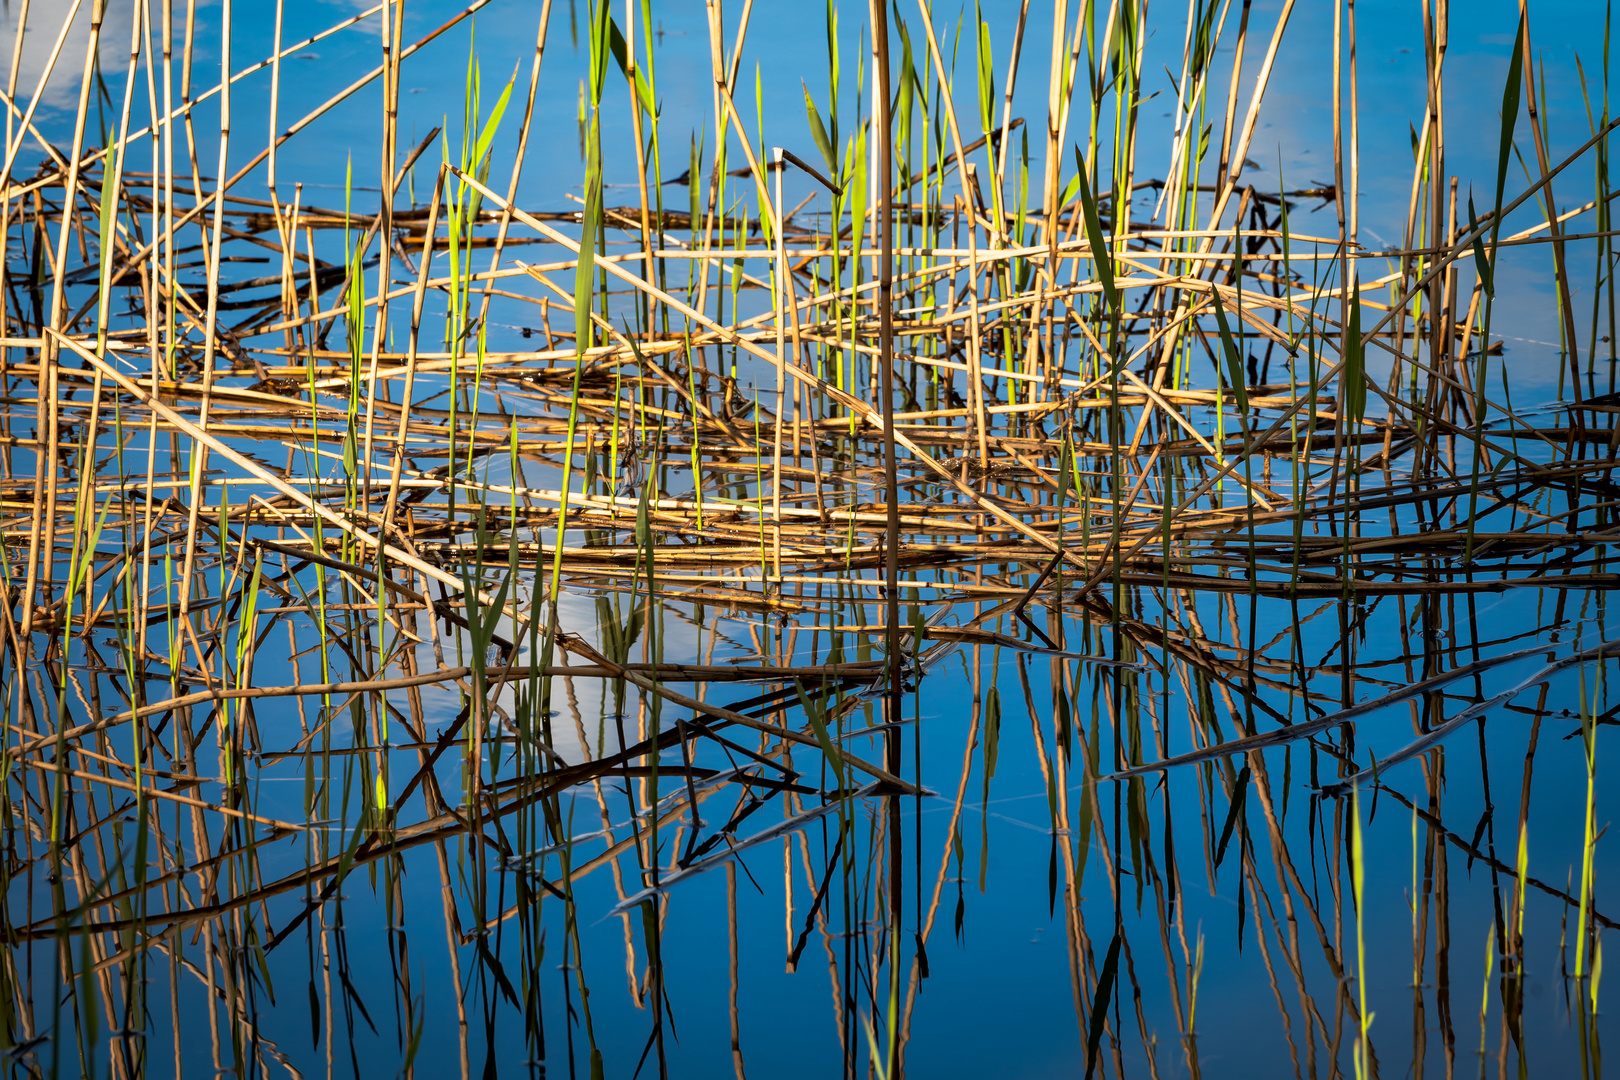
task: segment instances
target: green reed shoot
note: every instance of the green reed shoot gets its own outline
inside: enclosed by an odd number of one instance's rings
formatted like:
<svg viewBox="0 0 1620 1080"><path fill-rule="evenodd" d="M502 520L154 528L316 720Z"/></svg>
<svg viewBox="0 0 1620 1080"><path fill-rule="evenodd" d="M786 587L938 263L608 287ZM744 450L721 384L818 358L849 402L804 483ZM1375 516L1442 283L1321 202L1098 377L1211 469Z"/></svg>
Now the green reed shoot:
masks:
<svg viewBox="0 0 1620 1080"><path fill-rule="evenodd" d="M1592 900L1594 861L1596 837L1595 812L1595 741L1597 725L1596 692L1604 679L1606 667L1600 665L1597 672L1593 693L1589 694L1584 672L1579 674L1579 699L1578 710L1586 772L1586 793L1584 815L1580 890L1579 894L1575 976L1578 981L1587 975L1587 933Z"/></svg>
<svg viewBox="0 0 1620 1080"><path fill-rule="evenodd" d="M1368 943L1365 932L1365 853L1359 799L1359 787L1353 787L1351 794L1351 860L1353 901L1355 908L1357 943L1357 982L1359 998L1359 1039L1354 1049L1354 1064L1358 1080L1370 1080L1372 1074L1369 1031L1374 1015L1368 1010L1366 975L1366 958Z"/></svg>

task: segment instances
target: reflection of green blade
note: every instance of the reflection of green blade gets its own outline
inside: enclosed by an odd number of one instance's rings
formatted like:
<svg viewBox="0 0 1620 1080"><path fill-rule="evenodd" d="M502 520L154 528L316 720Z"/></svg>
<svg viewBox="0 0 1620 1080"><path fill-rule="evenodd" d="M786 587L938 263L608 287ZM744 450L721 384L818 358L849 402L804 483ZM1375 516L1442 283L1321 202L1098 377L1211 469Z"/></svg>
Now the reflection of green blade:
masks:
<svg viewBox="0 0 1620 1080"><path fill-rule="evenodd" d="M1093 1076L1102 1038L1105 1032L1111 996L1116 977L1121 938L1116 930L1110 945L1099 977L1093 1002L1088 1030L1086 1080Z"/></svg>
<svg viewBox="0 0 1620 1080"><path fill-rule="evenodd" d="M818 742L836 772L841 776L843 772L841 757L829 734L820 708L808 695L801 681L796 679L794 683L801 704L805 710L810 724Z"/></svg>
<svg viewBox="0 0 1620 1080"><path fill-rule="evenodd" d="M1223 826L1217 848L1214 867L1219 870L1235 827L1242 819L1251 772L1249 766L1244 765L1235 783L1227 817Z"/></svg>

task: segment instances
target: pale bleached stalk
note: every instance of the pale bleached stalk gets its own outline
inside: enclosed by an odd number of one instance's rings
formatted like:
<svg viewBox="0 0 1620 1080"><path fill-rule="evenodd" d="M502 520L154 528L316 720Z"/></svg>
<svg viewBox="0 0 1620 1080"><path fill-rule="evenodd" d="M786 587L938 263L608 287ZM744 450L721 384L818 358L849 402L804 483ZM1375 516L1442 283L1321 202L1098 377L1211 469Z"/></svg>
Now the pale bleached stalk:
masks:
<svg viewBox="0 0 1620 1080"><path fill-rule="evenodd" d="M220 275L220 251L224 222L224 199L218 196L213 203L214 214L211 233L208 238L207 273L207 303L204 320L204 347L202 381L202 399L197 427L205 431L208 426L218 341L217 324ZM225 177L231 128L230 61L233 0L221 0L221 54L220 133L216 177ZM180 585L179 610L182 619L188 614L197 543L201 498L195 495L191 501ZM207 468L208 448L206 444L195 446L190 466L194 478L202 478ZM200 180L194 172L196 191L201 191ZM196 158L193 154L194 171Z"/></svg>
<svg viewBox="0 0 1620 1080"><path fill-rule="evenodd" d="M39 387L38 428L45 436L44 463L36 470L22 630L25 639L32 628L36 588L49 589L54 576L54 551L50 537L56 518L59 430L58 374L59 352L49 341L42 343L41 360L44 376ZM51 332L60 331L63 312L66 258L80 182L80 160L103 13L102 0L94 0L74 128L70 165L64 188L63 219L57 238L56 262L46 319ZM14 148L9 148L3 174L9 177L16 151L24 137L19 131ZM37 104L56 56L55 51L34 99ZM80 6L76 0L67 20L69 24Z"/></svg>

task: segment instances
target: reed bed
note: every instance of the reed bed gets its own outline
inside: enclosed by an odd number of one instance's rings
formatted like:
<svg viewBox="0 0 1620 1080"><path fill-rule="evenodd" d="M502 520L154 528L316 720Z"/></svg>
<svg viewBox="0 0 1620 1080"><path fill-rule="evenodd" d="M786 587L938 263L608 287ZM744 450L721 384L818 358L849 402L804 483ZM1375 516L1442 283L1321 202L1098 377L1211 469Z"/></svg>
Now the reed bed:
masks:
<svg viewBox="0 0 1620 1080"><path fill-rule="evenodd" d="M1572 1061L1599 1075L1602 790L1596 764L1615 637L1605 626L1619 503L1607 68L1588 80L1587 138L1555 154L1528 16L1500 69L1464 75L1502 100L1497 174L1459 179L1446 166L1447 4L1422 3L1426 76L1399 245L1362 240L1353 4L1332 16L1332 183L1287 183L1255 166L1269 80L1294 12L1194 0L1182 14L1062 0L1035 14L828 5L826 85L803 89L808 144L773 144L748 46L752 6L707 1L711 115L666 116L656 70L666 12L596 1L540 6L531 58L503 85L470 46L461 113L424 138L401 138L401 69L462 48L485 1L446 14L415 40L394 0L293 44L276 14L224 4L200 21L223 39L218 77L198 60L198 13L132 0L127 68L104 61L102 1L17 18L0 223L6 318L0 348L6 941L0 1055L16 1075L361 1072L504 1068L551 1075L713 1074L676 1035L719 1023L681 998L668 922L684 901L727 935L730 1063L737 1073L785 1019L748 1009L738 958L780 949L789 971L826 962L833 993L826 1068L893 1078L932 1052L925 981L973 933L968 898L990 878L994 785L1046 804L1033 887L1063 932L1073 1024L1041 1035L1089 1075L1202 1075L1198 992L1215 911L1262 957L1253 996L1295 1076L1472 1070L1472 973L1489 922L1478 1068ZM1584 821L1570 872L1539 864L1528 795L1543 728L1580 747ZM1558 303L1557 402L1516 403L1496 297L1550 279ZM280 171L277 154L356 102L380 103L379 143L355 149L340 206ZM304 117L277 112L289 63L318 39L369 33L383 58ZM17 58L69 21L88 20L75 114L44 128ZM523 206L526 155L578 142L584 194ZM560 52L585 60L577 108L561 119L542 88ZM1140 145L1159 65L1169 79L1170 144ZM242 94L270 102L273 137L261 147L231 119ZM1377 984L1400 940L1385 909L1405 895L1411 967ZM1530 979L1563 986L1563 1029L1527 1008ZM1492 767L1487 738L1523 758L1517 808ZM272 55L242 64L243 19L271 20ZM1390 853L1378 803L1410 820L1411 851ZM1051 15L1046 56L1022 55L1029 18ZM1044 111L1023 107L1043 69Z"/></svg>

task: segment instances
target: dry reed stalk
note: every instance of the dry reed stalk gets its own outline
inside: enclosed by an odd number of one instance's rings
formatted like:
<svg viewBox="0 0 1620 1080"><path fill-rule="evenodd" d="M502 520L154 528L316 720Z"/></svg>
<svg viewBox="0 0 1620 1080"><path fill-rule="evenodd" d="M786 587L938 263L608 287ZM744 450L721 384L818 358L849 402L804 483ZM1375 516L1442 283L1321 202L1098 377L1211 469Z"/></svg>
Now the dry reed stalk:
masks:
<svg viewBox="0 0 1620 1080"><path fill-rule="evenodd" d="M630 285L651 295L668 307L773 365L776 358L749 340L733 334L667 293L636 277L616 264L604 263L604 268ZM961 493L974 501L999 520L1044 545L1051 544L1048 540L1032 533L1025 525L987 501L924 453L905 436L895 431L894 440L923 463L951 482ZM830 386L801 369L789 367L788 372L807 387L813 387L883 430L882 418L864 402ZM564 246L577 251L575 242L531 216L517 210L519 220ZM485 198L499 203L499 196L451 166L449 172L483 193Z"/></svg>

